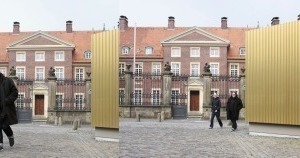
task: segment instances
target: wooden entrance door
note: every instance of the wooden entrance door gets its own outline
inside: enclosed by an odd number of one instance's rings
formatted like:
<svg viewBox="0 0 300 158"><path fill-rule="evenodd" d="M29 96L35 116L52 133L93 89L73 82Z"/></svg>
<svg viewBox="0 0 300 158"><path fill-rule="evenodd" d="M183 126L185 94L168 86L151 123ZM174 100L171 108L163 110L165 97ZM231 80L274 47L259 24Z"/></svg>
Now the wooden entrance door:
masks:
<svg viewBox="0 0 300 158"><path fill-rule="evenodd" d="M35 115L44 115L44 95L35 95Z"/></svg>
<svg viewBox="0 0 300 158"><path fill-rule="evenodd" d="M190 91L190 111L199 111L199 91Z"/></svg>

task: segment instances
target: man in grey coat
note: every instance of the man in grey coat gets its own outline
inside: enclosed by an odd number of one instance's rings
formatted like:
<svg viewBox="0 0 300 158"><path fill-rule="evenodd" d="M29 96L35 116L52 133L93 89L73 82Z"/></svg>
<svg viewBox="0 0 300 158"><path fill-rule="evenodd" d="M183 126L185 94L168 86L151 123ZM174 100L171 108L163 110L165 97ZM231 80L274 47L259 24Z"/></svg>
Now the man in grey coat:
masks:
<svg viewBox="0 0 300 158"><path fill-rule="evenodd" d="M16 107L14 103L18 96L18 91L12 79L5 77L1 72L0 75L0 150L3 150L3 138L2 129L7 136L8 137L10 146L14 146L14 139L13 132L10 126L10 125L17 124L18 122L16 110Z"/></svg>

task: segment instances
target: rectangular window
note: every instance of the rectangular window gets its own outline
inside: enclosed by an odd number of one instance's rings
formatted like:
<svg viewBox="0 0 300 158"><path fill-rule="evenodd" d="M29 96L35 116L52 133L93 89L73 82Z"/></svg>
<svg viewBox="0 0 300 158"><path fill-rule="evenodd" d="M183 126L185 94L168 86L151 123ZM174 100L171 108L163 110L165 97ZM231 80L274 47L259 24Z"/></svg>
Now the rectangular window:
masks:
<svg viewBox="0 0 300 158"><path fill-rule="evenodd" d="M141 63L137 63L135 66L135 75L138 76L142 76L143 70L143 64Z"/></svg>
<svg viewBox="0 0 300 158"><path fill-rule="evenodd" d="M125 68L125 63L119 63L119 74L124 74Z"/></svg>
<svg viewBox="0 0 300 158"><path fill-rule="evenodd" d="M45 61L45 52L41 51L37 51L36 53L35 51L35 61Z"/></svg>
<svg viewBox="0 0 300 158"><path fill-rule="evenodd" d="M172 89L172 93L171 98L172 105L178 105L179 103L179 89Z"/></svg>
<svg viewBox="0 0 300 158"><path fill-rule="evenodd" d="M171 48L171 57L181 57L181 48L179 47L175 47Z"/></svg>
<svg viewBox="0 0 300 158"><path fill-rule="evenodd" d="M75 80L78 81L83 81L84 79L84 68L75 68Z"/></svg>
<svg viewBox="0 0 300 158"><path fill-rule="evenodd" d="M142 90L140 89L135 89L134 98L134 104L137 105L141 105L142 103Z"/></svg>
<svg viewBox="0 0 300 158"><path fill-rule="evenodd" d="M191 63L190 66L190 72L191 76L199 76L200 74L200 63Z"/></svg>
<svg viewBox="0 0 300 158"><path fill-rule="evenodd" d="M171 63L171 72L174 74L172 75L179 76L180 74L180 63Z"/></svg>
<svg viewBox="0 0 300 158"><path fill-rule="evenodd" d="M160 105L160 89L152 89L152 104L155 105Z"/></svg>
<svg viewBox="0 0 300 158"><path fill-rule="evenodd" d="M5 67L0 67L0 71L4 76L8 75L5 73L7 72L7 68Z"/></svg>
<svg viewBox="0 0 300 158"><path fill-rule="evenodd" d="M239 66L238 64L230 64L230 76L233 77L238 77L239 73L238 74Z"/></svg>
<svg viewBox="0 0 300 158"><path fill-rule="evenodd" d="M17 62L21 62L26 61L26 52L16 52L16 60Z"/></svg>
<svg viewBox="0 0 300 158"><path fill-rule="evenodd" d="M200 48L198 47L191 47L190 50L190 57L200 57Z"/></svg>
<svg viewBox="0 0 300 158"><path fill-rule="evenodd" d="M56 96L56 108L59 110L63 109L63 100L64 98L62 93L57 93Z"/></svg>
<svg viewBox="0 0 300 158"><path fill-rule="evenodd" d="M120 88L119 91L119 103L120 105L124 105L125 101L125 92L124 88Z"/></svg>
<svg viewBox="0 0 300 158"><path fill-rule="evenodd" d="M16 76L17 76L19 80L24 80L25 78L25 67L16 67Z"/></svg>
<svg viewBox="0 0 300 158"><path fill-rule="evenodd" d="M239 49L239 54L242 56L246 55L246 51L244 47L243 47Z"/></svg>
<svg viewBox="0 0 300 158"><path fill-rule="evenodd" d="M55 61L64 61L64 51L55 51Z"/></svg>
<svg viewBox="0 0 300 158"><path fill-rule="evenodd" d="M219 63L210 63L210 70L212 75L214 76L218 76L219 74Z"/></svg>
<svg viewBox="0 0 300 158"><path fill-rule="evenodd" d="M220 48L218 47L210 47L210 57L220 57Z"/></svg>
<svg viewBox="0 0 300 158"><path fill-rule="evenodd" d="M161 73L161 64L159 63L152 63L152 74L155 75L160 75Z"/></svg>
<svg viewBox="0 0 300 158"><path fill-rule="evenodd" d="M83 110L84 108L84 97L83 93L75 93L75 109L78 110Z"/></svg>
<svg viewBox="0 0 300 158"><path fill-rule="evenodd" d="M64 68L62 67L55 67L55 75L58 81L59 80L63 80L64 78Z"/></svg>
<svg viewBox="0 0 300 158"><path fill-rule="evenodd" d="M17 108L24 108L25 106L25 100L24 102L25 98L25 93L20 93L19 91L18 97L16 102L17 106L16 104Z"/></svg>
<svg viewBox="0 0 300 158"><path fill-rule="evenodd" d="M35 75L36 73L35 77L37 81L41 81L44 80L44 68L42 67L36 67L35 71L36 71Z"/></svg>

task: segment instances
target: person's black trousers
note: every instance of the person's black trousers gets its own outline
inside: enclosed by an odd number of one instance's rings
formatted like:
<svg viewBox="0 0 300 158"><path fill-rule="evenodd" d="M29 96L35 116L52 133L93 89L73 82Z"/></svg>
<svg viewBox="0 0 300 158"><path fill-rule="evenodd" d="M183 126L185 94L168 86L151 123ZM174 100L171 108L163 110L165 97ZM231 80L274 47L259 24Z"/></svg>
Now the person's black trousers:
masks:
<svg viewBox="0 0 300 158"><path fill-rule="evenodd" d="M231 119L232 124L232 128L236 130L237 128L237 126L236 119Z"/></svg>
<svg viewBox="0 0 300 158"><path fill-rule="evenodd" d="M220 118L220 112L212 112L211 117L210 123L210 127L213 128L214 117L216 116L217 119L221 128L223 126L223 124Z"/></svg>
<svg viewBox="0 0 300 158"><path fill-rule="evenodd" d="M8 137L9 137L13 136L13 132L10 126L9 125L5 125L3 122L3 119L0 119L0 143L3 143L3 136L2 129L7 136Z"/></svg>

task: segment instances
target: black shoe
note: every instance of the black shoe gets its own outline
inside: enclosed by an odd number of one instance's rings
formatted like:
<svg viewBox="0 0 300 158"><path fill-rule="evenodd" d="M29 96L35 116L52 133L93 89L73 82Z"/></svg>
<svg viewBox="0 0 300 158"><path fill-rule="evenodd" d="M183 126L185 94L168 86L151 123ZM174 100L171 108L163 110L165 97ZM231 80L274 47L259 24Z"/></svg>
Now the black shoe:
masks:
<svg viewBox="0 0 300 158"><path fill-rule="evenodd" d="M9 140L9 145L12 147L14 144L14 137L12 136L8 138Z"/></svg>
<svg viewBox="0 0 300 158"><path fill-rule="evenodd" d="M231 131L232 132L236 131L236 129L232 128Z"/></svg>

